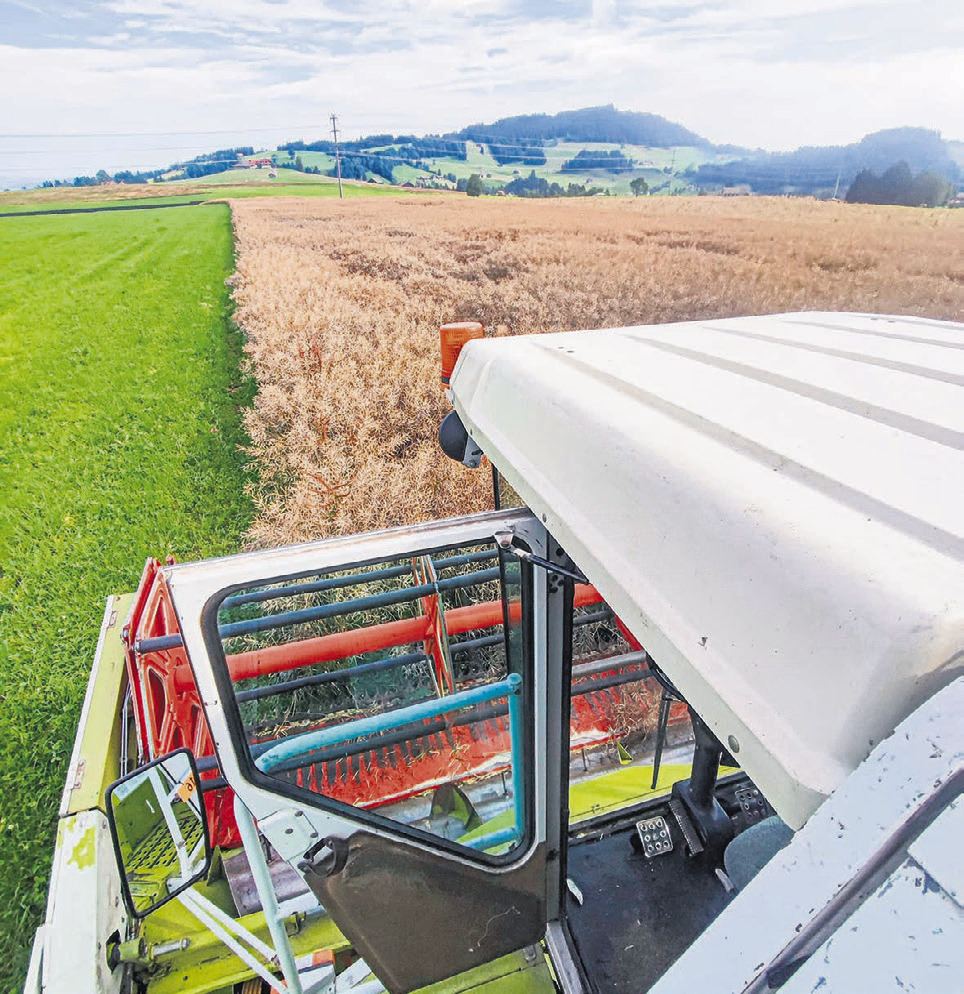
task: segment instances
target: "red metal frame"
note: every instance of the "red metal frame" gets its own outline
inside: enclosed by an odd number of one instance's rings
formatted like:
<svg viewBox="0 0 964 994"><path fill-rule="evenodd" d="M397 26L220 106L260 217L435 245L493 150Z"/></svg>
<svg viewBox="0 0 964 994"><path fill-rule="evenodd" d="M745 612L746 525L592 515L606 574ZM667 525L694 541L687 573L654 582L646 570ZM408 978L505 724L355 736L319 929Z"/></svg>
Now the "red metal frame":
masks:
<svg viewBox="0 0 964 994"><path fill-rule="evenodd" d="M185 745L200 759L216 755L185 650L181 647L139 653L136 647L140 640L180 634L172 600L158 560L148 559L123 635L139 745L143 756L159 756ZM354 806L373 807L405 799L438 784L508 769L510 748L507 719L495 717L478 728L455 727L442 739L430 736L416 754L399 746L355 757L353 763L317 764L298 771L294 776L298 784ZM450 656L446 651L448 636L500 627L504 620L501 600L445 610L438 592L421 599L422 613L417 617L321 636L294 643L229 655L226 662L235 681L422 642L431 661L438 691L444 695L456 689ZM573 750L609 742L623 734L626 726L643 719L652 704L647 695L626 696L621 687L573 698L571 733ZM230 847L241 844L233 813L233 791L228 786L204 793L213 844ZM603 600L593 586L576 586L574 602L577 608L599 603ZM416 583L431 583L435 576L430 561L412 560ZM510 622L521 618L521 605L517 600L509 605ZM217 769L201 773L202 780L217 778ZM635 648L640 644L619 624L624 634ZM670 720L679 720L686 715L677 711Z"/></svg>

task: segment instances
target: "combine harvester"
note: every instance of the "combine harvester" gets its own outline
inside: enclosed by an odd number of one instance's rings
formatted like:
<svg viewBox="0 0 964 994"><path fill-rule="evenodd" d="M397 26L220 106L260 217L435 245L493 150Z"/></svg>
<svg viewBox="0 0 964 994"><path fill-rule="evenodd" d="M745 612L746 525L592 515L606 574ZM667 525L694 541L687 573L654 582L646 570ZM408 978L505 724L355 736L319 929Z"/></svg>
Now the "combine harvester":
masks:
<svg viewBox="0 0 964 994"><path fill-rule="evenodd" d="M227 992L446 994L760 992L960 991L964 971L962 745L964 590L964 325L919 319L845 314L797 314L486 341L478 324L442 328L443 379L454 407L439 429L443 451L471 467L491 459L497 511L199 563L147 562L137 594L109 598L62 803L47 915L34 943L25 994L149 994Z"/></svg>

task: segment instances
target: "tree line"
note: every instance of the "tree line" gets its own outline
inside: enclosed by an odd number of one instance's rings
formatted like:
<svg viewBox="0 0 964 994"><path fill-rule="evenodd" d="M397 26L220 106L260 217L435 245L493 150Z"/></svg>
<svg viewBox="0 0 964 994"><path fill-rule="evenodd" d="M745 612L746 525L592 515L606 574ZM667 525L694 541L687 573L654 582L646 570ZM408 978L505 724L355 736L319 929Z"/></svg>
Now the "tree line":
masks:
<svg viewBox="0 0 964 994"><path fill-rule="evenodd" d="M635 166L634 160L626 156L623 152L616 150L598 152L582 149L572 158L563 162L560 171L565 172L575 172L593 169L599 169L614 173L629 172L633 170Z"/></svg>
<svg viewBox="0 0 964 994"><path fill-rule="evenodd" d="M572 183L565 187L555 182L550 182L544 178L539 178L533 169L527 177L517 177L500 189L506 194L527 198L580 197L597 195L605 192L603 188ZM499 188L487 188L478 174L473 174L465 183L465 192L470 196L478 196L484 193L496 193Z"/></svg>
<svg viewBox="0 0 964 994"><path fill-rule="evenodd" d="M805 194L830 197L851 186L860 172L866 170L881 172L903 160L913 169L931 172L953 183L959 179L960 170L947 145L938 132L921 128L905 127L880 131L866 136L858 142L841 146L804 147L792 152L780 153L756 152L728 162L705 163L685 173L692 183L702 188L747 185L757 194Z"/></svg>
<svg viewBox="0 0 964 994"><path fill-rule="evenodd" d="M955 194L955 185L936 173L926 170L914 175L906 161L901 161L886 169L880 177L873 169L864 169L858 173L846 194L846 202L885 205L938 207L945 205Z"/></svg>
<svg viewBox="0 0 964 994"><path fill-rule="evenodd" d="M77 176L70 180L47 180L42 183L42 188L67 187L84 187L100 185L111 181L122 184L141 184L151 182L161 182L165 180L194 179L224 171L242 157L254 155L254 146L240 146L201 154L183 163L177 164L161 169L138 171L124 170L116 172L112 175L102 168L93 176Z"/></svg>

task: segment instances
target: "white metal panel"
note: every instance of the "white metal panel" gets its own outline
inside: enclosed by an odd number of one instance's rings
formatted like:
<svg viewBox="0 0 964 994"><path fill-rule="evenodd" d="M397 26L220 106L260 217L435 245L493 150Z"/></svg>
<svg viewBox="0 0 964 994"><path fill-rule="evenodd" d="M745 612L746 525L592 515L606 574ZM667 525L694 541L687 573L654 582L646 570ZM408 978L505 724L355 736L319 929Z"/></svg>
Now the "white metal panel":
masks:
<svg viewBox="0 0 964 994"><path fill-rule="evenodd" d="M929 994L960 994L964 981L964 910L962 906L964 873L960 853L961 841L964 837L964 803L959 796L908 848L908 857L847 920L844 926L831 935L782 989L787 994L806 994L817 989L823 994L853 994L858 991L877 992L892 990L925 992Z"/></svg>
<svg viewBox="0 0 964 994"><path fill-rule="evenodd" d="M964 913L945 892L935 885L913 860L907 860L855 913L842 928L833 934L780 990L784 994L883 994L887 992L917 992L921 994L960 994L964 980Z"/></svg>
<svg viewBox="0 0 964 994"><path fill-rule="evenodd" d="M942 816L926 827L926 813L942 795L959 791L964 752L960 716L964 708L964 678L959 678L918 709L847 778L785 849L778 852L652 989L652 994L676 994L680 991L704 991L725 994L766 990L766 970L785 956L796 959L795 943L815 941L804 975L822 986L787 986L787 990L832 990L842 994L858 994L900 989L895 985L853 984L854 973L876 930L881 929L875 953L881 964L908 969L908 977L930 979L911 990L943 992L948 963L959 961L961 912L940 880L941 900L912 901L902 885L896 905L886 898L887 883L877 887L878 869L886 880L892 852L904 865L918 859L917 849L935 828L940 837ZM914 940L891 947L888 930L901 927ZM836 942L850 949L833 965L823 961ZM868 900L854 882L863 879L872 883ZM930 958L909 968L914 948ZM858 941L847 934L855 924L865 931ZM932 928L945 928L943 934L930 935ZM896 915L896 924L883 919Z"/></svg>
<svg viewBox="0 0 964 994"><path fill-rule="evenodd" d="M524 508L497 512L488 512L422 524L165 567L184 642L217 751L220 771L258 823L261 831L282 855L289 855L285 830L297 810L318 837L333 835L347 838L357 827L351 819L312 806L298 805L273 791L257 786L244 778L234 746L205 638L202 617L205 608L218 602L232 588L264 584L283 577L307 575L363 562L400 558L429 549L490 540L497 528L509 525L528 539L538 553L545 554L545 531ZM546 839L545 780L546 757L537 750L534 760L535 800L533 814L535 832L532 847ZM545 652L544 641L537 640L534 650L536 654L536 701L545 693L543 666L540 670L538 653ZM535 577L534 611L544 610L545 573L538 571ZM544 705L536 708L536 741L545 739L547 718ZM374 834L385 834L380 828L372 827ZM410 839L412 846L422 845Z"/></svg>
<svg viewBox="0 0 964 994"><path fill-rule="evenodd" d="M964 910L964 861L961 856L961 846L964 839L964 798L956 799L909 849L910 855L937 884ZM964 979L964 968L959 975ZM962 942L962 953L964 953L964 942Z"/></svg>
<svg viewBox="0 0 964 994"><path fill-rule="evenodd" d="M121 898L121 886L106 818L100 810L92 809L60 819L49 893L47 912L42 934L43 948L40 961L43 994L112 994L124 987L125 969L110 970L107 960L106 940L116 930L123 939L127 918Z"/></svg>
<svg viewBox="0 0 964 994"><path fill-rule="evenodd" d="M455 405L471 434L725 743L732 738L740 760L789 824L797 827L904 716L964 668L964 325L920 319L846 314L795 314L469 342L451 379Z"/></svg>

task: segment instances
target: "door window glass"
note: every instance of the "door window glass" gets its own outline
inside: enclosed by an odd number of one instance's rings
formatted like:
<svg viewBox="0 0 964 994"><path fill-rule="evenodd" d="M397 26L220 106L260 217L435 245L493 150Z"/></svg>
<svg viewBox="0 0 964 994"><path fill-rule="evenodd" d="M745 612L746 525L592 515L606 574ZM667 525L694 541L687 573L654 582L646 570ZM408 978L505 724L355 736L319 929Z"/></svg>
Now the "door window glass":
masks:
<svg viewBox="0 0 964 994"><path fill-rule="evenodd" d="M531 756L531 689L522 636L522 584L528 585L528 568L500 564L494 543L482 543L285 579L237 590L222 599L218 613L219 630L249 752L257 767L289 792L345 804L415 832L426 832L478 853L503 854L520 845L526 833L528 764Z"/></svg>
<svg viewBox="0 0 964 994"><path fill-rule="evenodd" d="M649 656L593 588L576 584L572 620L572 678L570 720L569 810L571 823L628 806L655 792L665 791L671 781L688 775L692 746L686 704L664 690L651 669Z"/></svg>

